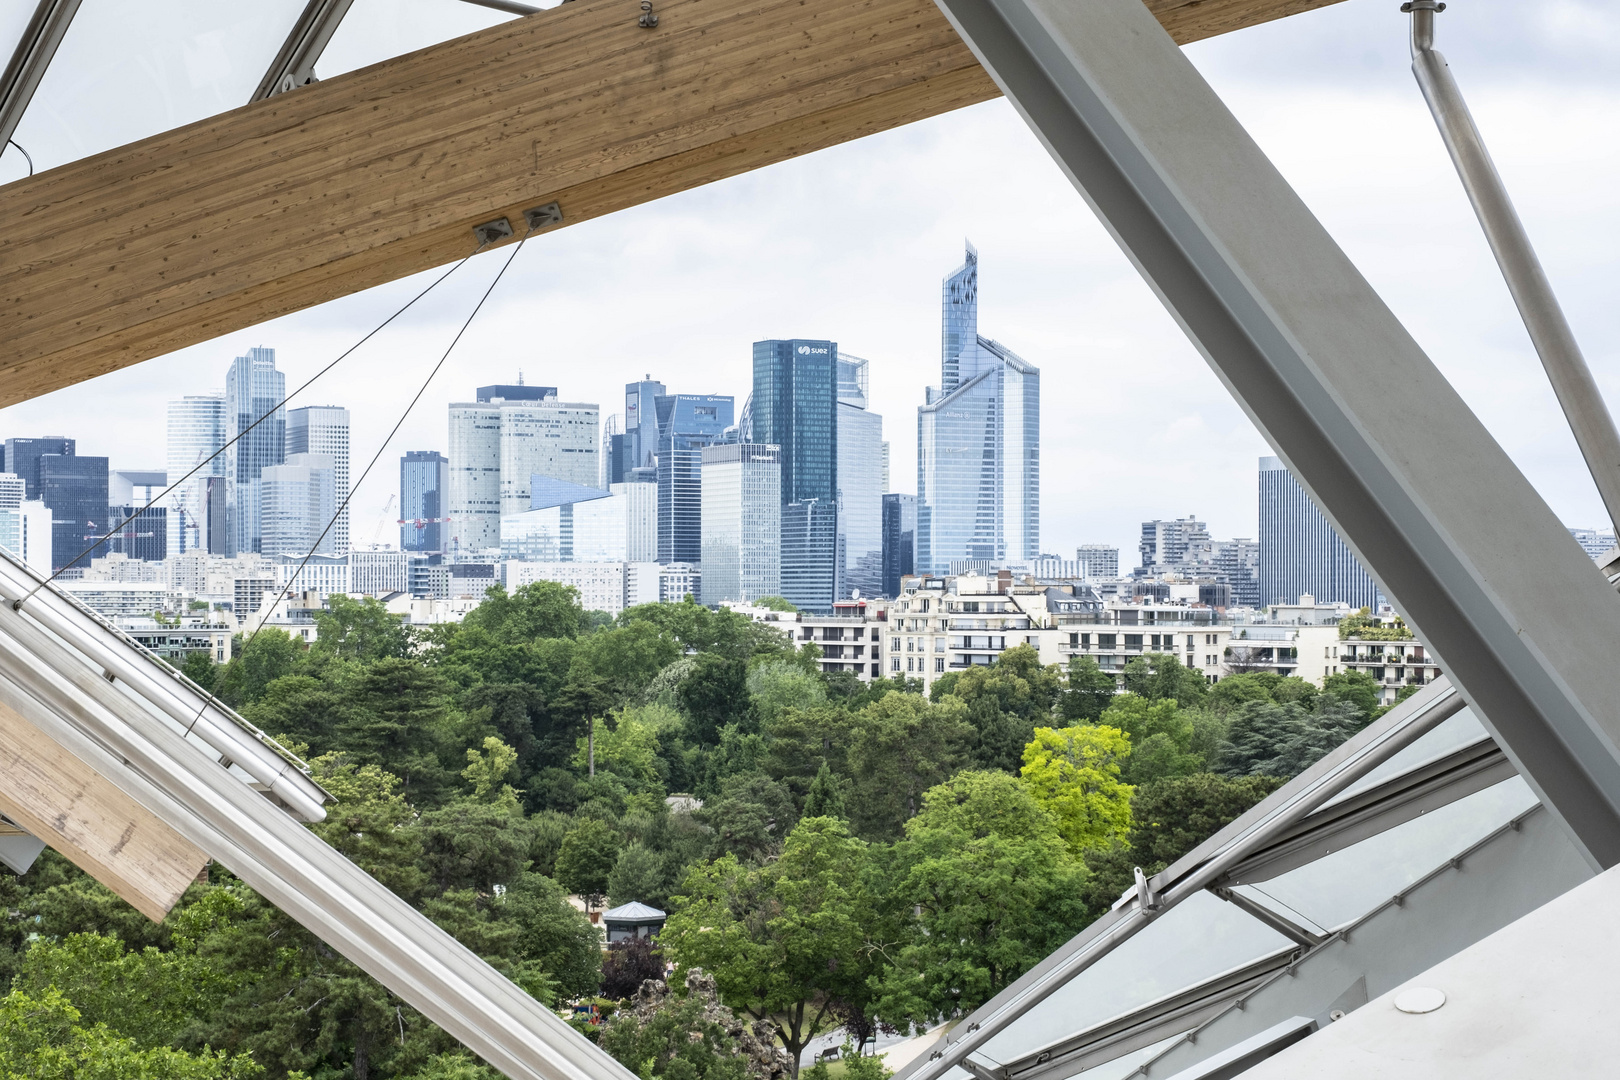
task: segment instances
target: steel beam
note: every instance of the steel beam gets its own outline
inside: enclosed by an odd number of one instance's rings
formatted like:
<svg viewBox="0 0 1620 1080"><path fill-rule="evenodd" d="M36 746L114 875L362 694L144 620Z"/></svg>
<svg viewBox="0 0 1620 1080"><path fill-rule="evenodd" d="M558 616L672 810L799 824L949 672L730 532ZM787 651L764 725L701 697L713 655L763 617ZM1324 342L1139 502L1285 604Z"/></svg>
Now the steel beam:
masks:
<svg viewBox="0 0 1620 1080"><path fill-rule="evenodd" d="M80 0L39 0L36 10L19 41L0 81L0 150L11 139L41 80L80 5Z"/></svg>
<svg viewBox="0 0 1620 1080"><path fill-rule="evenodd" d="M1427 642L1508 756L1596 868L1620 864L1620 670L1612 651L1620 635L1620 603L1547 505L1139 0L937 0L951 21L1254 422Z"/></svg>
<svg viewBox="0 0 1620 1080"><path fill-rule="evenodd" d="M313 68L352 5L353 0L309 0L251 98L252 103L318 80Z"/></svg>

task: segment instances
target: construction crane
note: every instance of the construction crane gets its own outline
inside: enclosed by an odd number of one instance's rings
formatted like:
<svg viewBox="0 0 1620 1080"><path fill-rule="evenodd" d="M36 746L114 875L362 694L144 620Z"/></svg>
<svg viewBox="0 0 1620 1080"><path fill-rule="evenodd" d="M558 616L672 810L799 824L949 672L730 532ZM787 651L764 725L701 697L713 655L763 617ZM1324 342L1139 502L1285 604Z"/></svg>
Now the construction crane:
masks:
<svg viewBox="0 0 1620 1080"><path fill-rule="evenodd" d="M382 531L390 524L390 513L397 499L396 495L391 493L380 515L379 521L370 545L374 548L381 542Z"/></svg>

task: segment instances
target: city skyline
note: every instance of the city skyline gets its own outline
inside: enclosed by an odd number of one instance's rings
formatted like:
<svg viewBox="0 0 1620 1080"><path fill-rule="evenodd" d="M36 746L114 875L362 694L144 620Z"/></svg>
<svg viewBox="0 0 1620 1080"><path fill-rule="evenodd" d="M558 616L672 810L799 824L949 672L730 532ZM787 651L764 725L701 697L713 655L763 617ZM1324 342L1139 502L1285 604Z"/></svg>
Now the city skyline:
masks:
<svg viewBox="0 0 1620 1080"><path fill-rule="evenodd" d="M998 272L982 288L997 331L1044 369L1046 478L1041 547L1060 556L1092 541L1134 551L1140 521L1197 511L1215 536L1257 536L1253 461L1269 449L1005 101L990 102L550 234L526 248L387 453L446 448L443 407L473 386L514 379L565 384L566 395L618 413L624 384L650 370L671 386L746 397L749 380L734 364L754 339L801 334L830 336L873 362L872 409L889 419L892 491L913 493L915 444L908 427L919 386L938 377L938 280L969 234ZM1189 46L1187 52L1567 525L1603 526L1603 511L1408 69L1405 19L1378 6L1344 4ZM1470 18L1448 23L1446 54L1466 71L1469 100L1607 397L1620 403L1620 329L1608 291L1620 252L1590 242L1620 224L1608 187L1620 152L1620 77L1595 43L1620 25L1613 14L1585 6L1581 33L1554 10L1480 0ZM423 275L266 323L0 412L0 435L69 434L119 468L162 468L165 450L140 432L161 426L167 400L221 385L223 368L253 345L274 345L292 386L311 376L428 283ZM496 269L501 252L480 256L291 405L330 401L358 408L353 435L357 463L378 444ZM369 539L398 484L381 465L354 496L352 533ZM802 212L809 191L840 208L831 218ZM1051 482L1060 462L1073 462L1061 500Z"/></svg>

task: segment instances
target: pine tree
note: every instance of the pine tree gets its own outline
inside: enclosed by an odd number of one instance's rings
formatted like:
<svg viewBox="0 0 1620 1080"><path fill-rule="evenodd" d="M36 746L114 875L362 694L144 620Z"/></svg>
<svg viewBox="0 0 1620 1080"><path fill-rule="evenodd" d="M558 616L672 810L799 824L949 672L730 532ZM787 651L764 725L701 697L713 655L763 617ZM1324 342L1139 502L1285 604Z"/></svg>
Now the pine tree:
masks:
<svg viewBox="0 0 1620 1080"><path fill-rule="evenodd" d="M828 768L827 764L823 762L807 793L804 808L804 817L831 817L843 820L846 816L841 786Z"/></svg>

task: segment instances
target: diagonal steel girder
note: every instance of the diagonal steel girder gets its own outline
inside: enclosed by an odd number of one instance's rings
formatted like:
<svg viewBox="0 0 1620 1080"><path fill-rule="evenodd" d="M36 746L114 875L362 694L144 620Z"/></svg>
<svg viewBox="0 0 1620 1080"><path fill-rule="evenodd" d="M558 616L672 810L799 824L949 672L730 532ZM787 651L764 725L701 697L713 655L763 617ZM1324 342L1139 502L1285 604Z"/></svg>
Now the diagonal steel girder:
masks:
<svg viewBox="0 0 1620 1080"><path fill-rule="evenodd" d="M947 16L1244 409L1422 636L1507 754L1596 869L1620 861L1620 601L1523 475L1139 0L936 0Z"/></svg>

